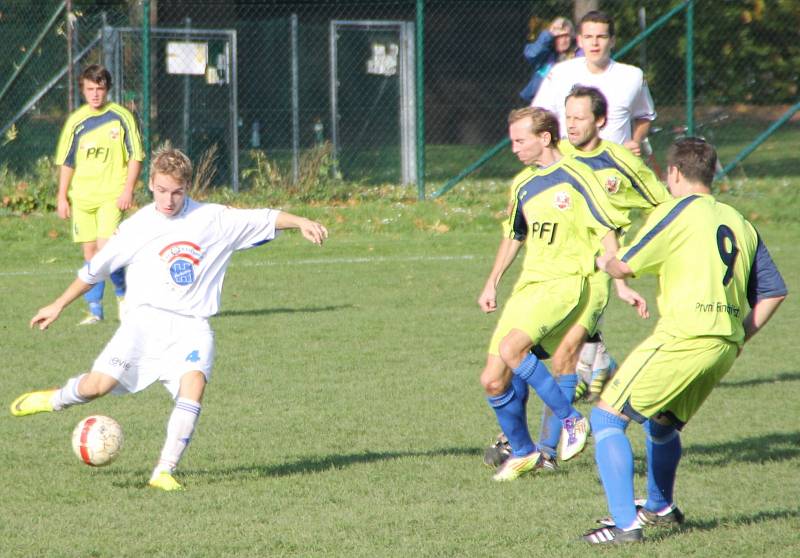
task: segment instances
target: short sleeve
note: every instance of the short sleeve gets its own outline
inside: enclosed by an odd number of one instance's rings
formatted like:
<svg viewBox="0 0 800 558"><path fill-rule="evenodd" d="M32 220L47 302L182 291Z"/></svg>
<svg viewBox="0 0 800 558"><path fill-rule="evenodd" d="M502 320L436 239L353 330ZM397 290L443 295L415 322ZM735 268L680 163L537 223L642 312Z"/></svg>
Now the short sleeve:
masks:
<svg viewBox="0 0 800 558"><path fill-rule="evenodd" d="M239 209L227 207L219 214L221 232L234 250L242 250L262 245L274 239L276 235L275 224L280 211L273 209Z"/></svg>
<svg viewBox="0 0 800 558"><path fill-rule="evenodd" d="M748 302L752 308L759 301L763 299L781 296L785 296L788 291L786 285L765 244L759 236L755 255L748 280L747 291Z"/></svg>

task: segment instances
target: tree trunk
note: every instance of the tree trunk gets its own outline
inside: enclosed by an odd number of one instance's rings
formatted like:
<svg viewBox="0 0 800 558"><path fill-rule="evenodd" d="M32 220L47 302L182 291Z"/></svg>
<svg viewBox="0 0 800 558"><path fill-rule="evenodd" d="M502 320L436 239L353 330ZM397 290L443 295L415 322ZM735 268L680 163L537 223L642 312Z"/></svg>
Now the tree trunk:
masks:
<svg viewBox="0 0 800 558"><path fill-rule="evenodd" d="M577 26L583 16L590 11L599 9L599 0L574 0L574 11L573 9L574 20Z"/></svg>

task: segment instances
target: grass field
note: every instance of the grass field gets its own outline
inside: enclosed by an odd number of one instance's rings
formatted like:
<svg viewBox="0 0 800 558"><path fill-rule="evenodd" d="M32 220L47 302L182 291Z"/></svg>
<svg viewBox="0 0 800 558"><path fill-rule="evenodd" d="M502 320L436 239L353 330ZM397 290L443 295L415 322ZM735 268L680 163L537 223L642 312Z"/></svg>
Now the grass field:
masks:
<svg viewBox="0 0 800 558"><path fill-rule="evenodd" d="M171 403L165 390L157 386L135 396L108 398L58 414L16 418L0 414L3 474L0 492L0 556L198 556L597 556L598 552L575 539L607 511L590 450L558 471L497 486L481 463L482 449L498 428L477 380L495 317L482 315L474 302L491 265L498 237L496 214L504 204L505 184L487 182L433 203L366 200L352 206L299 208L331 223L331 241L320 250L289 234L265 247L236 255L228 272L221 314L214 319L218 356L196 436L179 470L185 493L156 493L144 485L159 451ZM799 556L800 545L800 358L794 349L800 324L799 298L791 295L767 330L754 340L683 435L684 455L677 483L677 502L688 517L681 531L648 531L645 546L607 550L613 556ZM47 332L30 331L26 324L37 308L61 292L78 264L78 250L65 239L67 227L50 216L0 217L0 310L2 399L6 405L21 391L55 385L89 366L116 326L113 318L94 328L76 328L81 304L76 304ZM750 183L738 186L725 197L759 217L759 227L792 290L800 273L796 196L783 204L789 185ZM70 451L70 431L82 417L95 413L113 415L125 429L126 444L119 461L96 471L80 464ZM655 320L639 321L630 310L611 300L605 327L609 348L620 359L652 329ZM637 460L637 488L644 488L643 438L639 426L630 428ZM538 431L539 404L531 397L530 418ZM637 283L654 304L654 281Z"/></svg>

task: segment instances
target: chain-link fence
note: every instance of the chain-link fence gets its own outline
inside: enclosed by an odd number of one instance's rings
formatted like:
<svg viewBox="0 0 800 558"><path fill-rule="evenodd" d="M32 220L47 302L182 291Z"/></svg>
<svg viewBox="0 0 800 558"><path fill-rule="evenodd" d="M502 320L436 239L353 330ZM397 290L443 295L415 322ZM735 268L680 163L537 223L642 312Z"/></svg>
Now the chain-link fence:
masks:
<svg viewBox="0 0 800 558"><path fill-rule="evenodd" d="M168 141L188 151L193 159L210 158L216 171L215 184L246 188L265 172L278 184L292 184L311 171L347 181L402 184L424 179L434 186L450 178L504 138L507 111L523 104L519 94L533 72L521 54L525 45L556 16L574 17L575 0L356 1L150 0L150 64L143 64L143 0L73 0L71 16L64 2L53 0L13 0L0 7L0 29L4 38L0 59L0 160L7 165L24 170L54 150L55 138L70 109L81 102L75 81L79 69L94 61L108 66L114 79L112 98L141 116L146 91L149 95L150 118L146 126L152 146ZM800 24L796 3L765 0L729 1L694 1L694 129L718 142L724 163L798 101L800 46L793 39ZM679 0L596 1L617 20L617 50L671 11L676 13L619 59L644 68L659 115L651 133L657 162L674 136L683 132L687 121L686 96L687 3ZM516 167L507 152L502 152L477 171L484 176L507 176ZM790 173L776 164L755 173ZM799 131L794 121L781 130L781 134ZM423 129L424 160L417 156ZM71 58L73 86L68 87Z"/></svg>

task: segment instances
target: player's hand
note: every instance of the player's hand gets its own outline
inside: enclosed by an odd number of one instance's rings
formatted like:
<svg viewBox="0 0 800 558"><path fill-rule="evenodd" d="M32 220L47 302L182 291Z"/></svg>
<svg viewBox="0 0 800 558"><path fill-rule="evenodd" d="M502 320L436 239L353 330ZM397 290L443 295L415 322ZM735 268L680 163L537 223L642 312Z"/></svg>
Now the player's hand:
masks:
<svg viewBox="0 0 800 558"><path fill-rule="evenodd" d="M125 211L133 207L133 192L123 192L117 200L117 206L121 211Z"/></svg>
<svg viewBox="0 0 800 558"><path fill-rule="evenodd" d="M486 285L484 289L481 293L478 299L478 305L483 312L488 313L494 312L497 308L496 293L496 289L491 285Z"/></svg>
<svg viewBox="0 0 800 558"><path fill-rule="evenodd" d="M30 329L37 325L40 330L44 330L57 319L61 312L61 308L55 304L52 304L40 309L30 322Z"/></svg>
<svg viewBox="0 0 800 558"><path fill-rule="evenodd" d="M641 145L639 141L633 140L629 140L625 142L624 141L623 146L625 147L638 157L641 157L642 150L641 149Z"/></svg>
<svg viewBox="0 0 800 558"><path fill-rule="evenodd" d="M57 213L60 219L69 219L71 216L71 212L69 203L67 199L62 199L60 197L57 201Z"/></svg>
<svg viewBox="0 0 800 558"><path fill-rule="evenodd" d="M320 223L303 218L299 222L299 228L302 234L306 239L315 244L320 245L328 238L328 230Z"/></svg>
<svg viewBox="0 0 800 558"><path fill-rule="evenodd" d="M621 299L630 305L634 306L637 312L641 318L645 319L649 318L649 312L646 300L636 291L624 284L617 286L617 293L620 299Z"/></svg>

